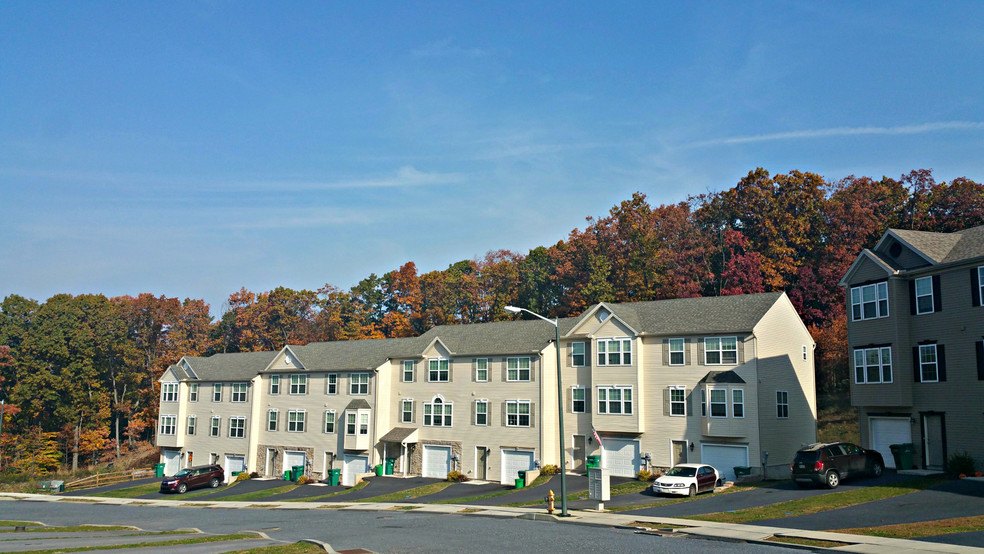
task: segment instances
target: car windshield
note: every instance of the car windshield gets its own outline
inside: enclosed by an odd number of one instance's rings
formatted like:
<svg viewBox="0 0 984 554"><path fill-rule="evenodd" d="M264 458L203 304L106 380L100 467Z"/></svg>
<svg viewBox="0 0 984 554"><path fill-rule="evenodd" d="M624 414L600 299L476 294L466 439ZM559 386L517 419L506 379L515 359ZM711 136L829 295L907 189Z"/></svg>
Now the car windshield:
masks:
<svg viewBox="0 0 984 554"><path fill-rule="evenodd" d="M692 467L674 467L665 474L668 476L693 477L696 473L696 468Z"/></svg>
<svg viewBox="0 0 984 554"><path fill-rule="evenodd" d="M192 474L191 470L187 469L182 469L173 476L176 477L184 477L188 476Z"/></svg>

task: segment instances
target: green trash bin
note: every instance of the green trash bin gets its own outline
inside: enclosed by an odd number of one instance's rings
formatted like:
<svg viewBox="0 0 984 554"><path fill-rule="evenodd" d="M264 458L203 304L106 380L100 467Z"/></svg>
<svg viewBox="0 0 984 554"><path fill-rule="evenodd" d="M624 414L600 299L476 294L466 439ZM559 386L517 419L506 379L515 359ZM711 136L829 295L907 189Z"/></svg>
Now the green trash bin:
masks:
<svg viewBox="0 0 984 554"><path fill-rule="evenodd" d="M900 445L899 458L901 465L897 465L897 468L906 469L915 469L915 465L913 461L915 451L913 443L904 443Z"/></svg>
<svg viewBox="0 0 984 554"><path fill-rule="evenodd" d="M516 489L520 489L524 488L524 479L522 478L516 478L515 481L515 487Z"/></svg>
<svg viewBox="0 0 984 554"><path fill-rule="evenodd" d="M586 462L587 468L600 468L600 455L589 455Z"/></svg>
<svg viewBox="0 0 984 554"><path fill-rule="evenodd" d="M51 488L51 481L39 481L37 484L37 489L44 492L49 492Z"/></svg>
<svg viewBox="0 0 984 554"><path fill-rule="evenodd" d="M291 481L296 482L300 477L300 476L304 474L304 465L296 465L292 466L291 477Z"/></svg>
<svg viewBox="0 0 984 554"><path fill-rule="evenodd" d="M385 475L394 475L394 470L396 459L394 458L387 458L385 465Z"/></svg>
<svg viewBox="0 0 984 554"><path fill-rule="evenodd" d="M51 492L58 493L65 492L65 482L62 480L52 480L50 487Z"/></svg>
<svg viewBox="0 0 984 554"><path fill-rule="evenodd" d="M285 470L283 479L286 481L293 481L292 476L292 470Z"/></svg>
<svg viewBox="0 0 984 554"><path fill-rule="evenodd" d="M527 476L527 471L525 470L519 470L518 473L518 478L522 480L524 486L528 485L526 478Z"/></svg>
<svg viewBox="0 0 984 554"><path fill-rule="evenodd" d="M329 483L328 484L332 486L338 486L340 481L340 477L341 469L330 469L328 472Z"/></svg>
<svg viewBox="0 0 984 554"><path fill-rule="evenodd" d="M160 478L164 477L164 472L165 464L163 463L156 463L154 465L155 477Z"/></svg>
<svg viewBox="0 0 984 554"><path fill-rule="evenodd" d="M733 469L736 477L749 476L751 472L751 468L747 466L734 466Z"/></svg>
<svg viewBox="0 0 984 554"><path fill-rule="evenodd" d="M383 464L379 464L374 467L375 472L377 476L383 476L384 474L384 468Z"/></svg>

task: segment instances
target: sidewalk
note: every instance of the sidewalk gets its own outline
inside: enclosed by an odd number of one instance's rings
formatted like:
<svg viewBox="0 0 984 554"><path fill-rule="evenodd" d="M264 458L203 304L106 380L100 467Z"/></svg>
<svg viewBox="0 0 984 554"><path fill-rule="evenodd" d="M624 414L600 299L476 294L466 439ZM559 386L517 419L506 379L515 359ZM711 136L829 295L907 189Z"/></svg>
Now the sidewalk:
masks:
<svg viewBox="0 0 984 554"><path fill-rule="evenodd" d="M575 511L567 518L547 514L541 509L494 506L431 504L415 504L414 511L418 513L453 514L468 516L533 519L568 524L592 525L610 527L626 527L630 525L644 525L658 533L687 535L700 538L734 540L757 543L776 536L839 542L846 545L834 549L846 552L886 553L896 554L913 553L981 553L981 548L920 541L884 538L871 536L749 525L699 521L686 519L585 511ZM406 509L409 504L401 503L291 502L224 502L223 509L284 509L289 510L336 509L371 512ZM180 505L187 508L194 506L196 501L132 499L85 497L90 503L114 505L161 506ZM53 502L78 501L80 497L72 497L19 493L0 493L0 500L20 500ZM769 545L777 546L782 544L768 541ZM202 501L203 507L213 505Z"/></svg>

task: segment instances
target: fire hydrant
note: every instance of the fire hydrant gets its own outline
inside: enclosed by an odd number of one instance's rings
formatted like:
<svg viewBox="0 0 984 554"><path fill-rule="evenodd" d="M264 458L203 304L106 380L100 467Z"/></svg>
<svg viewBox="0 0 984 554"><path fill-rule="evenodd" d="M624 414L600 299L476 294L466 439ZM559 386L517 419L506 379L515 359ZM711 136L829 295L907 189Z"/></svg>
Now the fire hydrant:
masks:
<svg viewBox="0 0 984 554"><path fill-rule="evenodd" d="M553 514L555 510L554 506L555 498L554 492L550 489L545 499L548 505L548 514Z"/></svg>

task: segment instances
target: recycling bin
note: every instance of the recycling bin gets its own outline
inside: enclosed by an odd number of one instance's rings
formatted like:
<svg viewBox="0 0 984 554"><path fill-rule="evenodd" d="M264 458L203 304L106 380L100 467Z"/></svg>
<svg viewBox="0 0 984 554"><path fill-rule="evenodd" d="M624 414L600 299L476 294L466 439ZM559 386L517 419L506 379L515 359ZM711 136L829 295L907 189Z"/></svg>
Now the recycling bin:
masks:
<svg viewBox="0 0 984 554"><path fill-rule="evenodd" d="M296 482L300 477L300 476L304 474L304 465L296 465L292 467L291 474L291 481Z"/></svg>
<svg viewBox="0 0 984 554"><path fill-rule="evenodd" d="M375 472L377 476L381 476L384 475L384 468L383 464L379 464L374 467Z"/></svg>
<svg viewBox="0 0 984 554"><path fill-rule="evenodd" d="M527 471L523 470L519 470L518 473L518 478L523 481L524 486L528 484L526 481Z"/></svg>
<svg viewBox="0 0 984 554"><path fill-rule="evenodd" d="M515 481L515 487L516 489L520 489L524 488L524 479L522 478L516 478Z"/></svg>
<svg viewBox="0 0 984 554"><path fill-rule="evenodd" d="M155 478L161 478L164 476L164 472L165 464L163 463L155 463L157 464L154 464Z"/></svg>
<svg viewBox="0 0 984 554"><path fill-rule="evenodd" d="M891 444L890 446L897 470L912 469L916 468L913 461L915 451L913 443Z"/></svg>
<svg viewBox="0 0 984 554"><path fill-rule="evenodd" d="M338 486L340 481L340 477L341 469L329 469L328 472L328 484L331 486Z"/></svg>
<svg viewBox="0 0 984 554"><path fill-rule="evenodd" d="M385 465L385 475L394 475L394 470L396 459L394 458L387 458Z"/></svg>

